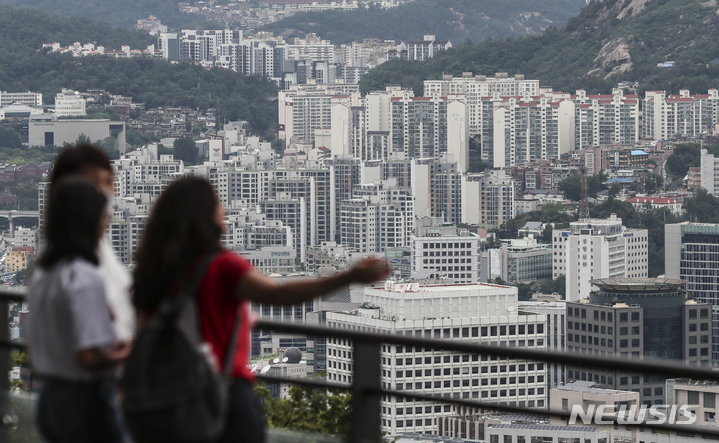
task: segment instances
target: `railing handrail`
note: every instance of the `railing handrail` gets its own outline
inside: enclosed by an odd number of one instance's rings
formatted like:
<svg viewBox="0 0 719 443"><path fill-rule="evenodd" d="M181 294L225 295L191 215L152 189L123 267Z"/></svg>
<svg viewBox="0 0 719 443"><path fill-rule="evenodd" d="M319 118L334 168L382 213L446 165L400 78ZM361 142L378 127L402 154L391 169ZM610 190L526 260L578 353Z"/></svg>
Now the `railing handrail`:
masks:
<svg viewBox="0 0 719 443"><path fill-rule="evenodd" d="M661 375L670 378L686 378L719 381L719 372L661 360L660 365L655 358L651 364L644 360L598 358L579 354L506 347L486 344L469 343L450 339L434 339L404 336L388 333L381 333L298 323L291 323L268 320L259 320L252 326L256 329L260 329L313 336L336 337L364 343L382 343L452 351L475 354L494 355L505 358L539 361L613 370L623 370L627 372ZM350 390L363 395L390 395L419 400L441 402L481 409L505 412L530 413L540 415L549 415L562 418L570 418L570 412L557 410L517 407L494 403L490 403L403 391L397 391L369 387L358 390L352 384L343 384L314 379L300 379L263 375L258 375L258 379L269 382L284 382L323 388ZM710 427L673 424L625 423L630 426L637 426L664 431L671 431L718 438L719 430ZM0 289L0 303L26 301L25 291ZM0 350L10 348L23 349L27 346L21 341L0 339Z"/></svg>
<svg viewBox="0 0 719 443"><path fill-rule="evenodd" d="M641 373L662 375L677 374L674 378L689 378L715 381L719 382L719 371L708 370L681 364L671 363L666 360L652 359L650 364L647 360L637 360L617 358L607 358L593 357L580 354L506 347L484 344L466 343L444 339L431 339L334 328L323 326L263 320L259 320L255 325L255 329L261 329L320 336L331 336L354 340L364 340L427 348L433 348L475 354L495 355L499 357L540 361L615 370L623 370L633 373Z"/></svg>
<svg viewBox="0 0 719 443"><path fill-rule="evenodd" d="M551 416L564 419L570 419L573 415L567 411L510 406L505 404L483 402L471 400L458 399L436 395L420 394L412 392L381 389L367 393L379 395L391 395L416 400L448 403L478 409L508 413L529 414L540 416ZM620 423L617 418L610 415L604 417L604 421L615 424L620 424L664 431L670 431L695 434L708 437L719 437L719 430L707 426L697 427L692 425L640 423ZM269 383L282 383L295 384L325 389L351 390L352 385L329 382L323 380L295 378L265 375L258 375L257 379ZM576 426L593 426L577 424Z"/></svg>

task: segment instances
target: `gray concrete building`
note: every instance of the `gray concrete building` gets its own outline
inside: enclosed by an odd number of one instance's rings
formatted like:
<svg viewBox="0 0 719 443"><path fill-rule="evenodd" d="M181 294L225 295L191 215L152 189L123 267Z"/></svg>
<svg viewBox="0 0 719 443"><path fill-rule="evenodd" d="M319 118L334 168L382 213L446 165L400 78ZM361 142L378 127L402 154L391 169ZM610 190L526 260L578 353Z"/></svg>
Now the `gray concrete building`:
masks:
<svg viewBox="0 0 719 443"><path fill-rule="evenodd" d="M688 299L684 287L685 281L676 279L634 278L608 278L590 281L599 289L592 292L589 297L579 301L567 303L567 352L590 355L596 357L646 359L656 358L682 361L695 366L709 367L711 362L710 350L712 345L710 305ZM602 387L639 392L643 405L662 404L664 400L664 378L608 370L596 370L567 366L567 381L581 380L598 382Z"/></svg>
<svg viewBox="0 0 719 443"><path fill-rule="evenodd" d="M125 123L121 121L111 121L107 119L58 119L54 114L38 114L30 116L28 124L28 146L61 146L65 143L75 143L82 133L89 138L91 142L100 141L110 138L116 142L116 146L120 153L124 153L126 148L125 135Z"/></svg>

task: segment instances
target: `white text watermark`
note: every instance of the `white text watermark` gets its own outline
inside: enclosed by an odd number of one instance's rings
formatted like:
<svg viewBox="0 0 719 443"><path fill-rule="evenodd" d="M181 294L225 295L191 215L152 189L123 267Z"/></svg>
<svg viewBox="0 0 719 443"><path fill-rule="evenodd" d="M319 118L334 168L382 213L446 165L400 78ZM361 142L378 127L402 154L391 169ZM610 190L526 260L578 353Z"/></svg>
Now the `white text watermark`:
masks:
<svg viewBox="0 0 719 443"><path fill-rule="evenodd" d="M568 425L582 424L587 425L596 424L683 424L695 424L696 416L691 409L700 407L700 405L655 405L649 406L643 405L639 406L635 405L621 405L617 408L613 405L589 405L584 408L580 405L573 405Z"/></svg>

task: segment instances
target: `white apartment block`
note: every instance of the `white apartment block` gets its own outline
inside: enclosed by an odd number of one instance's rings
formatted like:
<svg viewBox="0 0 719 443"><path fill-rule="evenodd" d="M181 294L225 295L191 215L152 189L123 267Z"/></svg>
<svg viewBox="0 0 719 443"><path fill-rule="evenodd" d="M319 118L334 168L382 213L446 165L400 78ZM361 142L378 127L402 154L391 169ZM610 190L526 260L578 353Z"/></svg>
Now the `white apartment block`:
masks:
<svg viewBox="0 0 719 443"><path fill-rule="evenodd" d="M328 40L323 40L314 33L306 34L305 39L295 38L294 44L289 44L285 47L287 52L285 59L290 60L304 60L317 61L334 62L335 56L335 46Z"/></svg>
<svg viewBox="0 0 719 443"><path fill-rule="evenodd" d="M587 149L602 145L627 144L637 143L640 139L639 106L639 100L637 95L624 95L623 90L615 89L612 95L587 95L585 90L577 90L574 100L576 104L575 127L576 132L575 149Z"/></svg>
<svg viewBox="0 0 719 443"><path fill-rule="evenodd" d="M479 237L475 234L466 231L453 235L442 235L440 230L428 227L423 236L410 236L412 251L412 275L417 278L446 279L457 284L472 284L479 281Z"/></svg>
<svg viewBox="0 0 719 443"><path fill-rule="evenodd" d="M539 80L525 80L523 74L517 74L513 77L509 77L506 73L496 73L494 77L488 77L485 75L479 75L473 76L472 72L464 72L461 77L453 77L450 75L444 75L442 80L424 80L424 95L427 96L437 95L444 96L452 94L459 94L466 95L475 100L480 98L494 95L496 93L502 96L519 96L525 91L534 96L540 95L540 91Z"/></svg>
<svg viewBox="0 0 719 443"><path fill-rule="evenodd" d="M428 58L431 58L440 51L446 50L452 47L452 42L445 40L437 40L434 34L424 34L423 40L415 41L411 41L407 43L407 52L409 60L424 60Z"/></svg>
<svg viewBox="0 0 719 443"><path fill-rule="evenodd" d="M430 158L439 159L442 154L449 153L453 155L460 171L465 172L468 167L468 157L469 135L467 124L468 112L463 96L453 96L445 98L437 97L412 97L408 95L400 97L392 97L390 106L391 118L389 141L393 151L403 152L406 158Z"/></svg>
<svg viewBox="0 0 719 443"><path fill-rule="evenodd" d="M351 313L327 312L327 325L331 327L400 335L542 350L546 349L546 318L542 315L518 315L516 287L485 285L420 286L416 283L399 284L387 281L384 288L365 288L365 301L371 308L357 310ZM382 387L386 389L501 403L513 406L545 408L548 404L546 383L547 369L544 363L482 355L460 354L447 351L382 344ZM435 418L452 414L450 405L382 396L381 429L391 436L406 432L431 433L435 431ZM352 371L359 368L353 360L352 345L346 340L329 337L327 341L327 363L328 380L343 383L352 383Z"/></svg>
<svg viewBox="0 0 719 443"><path fill-rule="evenodd" d="M86 108L86 99L77 92L63 88L62 92L57 94L55 100L55 115L59 117L70 116L82 116L87 115Z"/></svg>
<svg viewBox="0 0 719 443"><path fill-rule="evenodd" d="M648 231L644 229L628 229L622 225L622 221L613 213L609 219L588 219L570 223L570 230L553 230L553 279L563 274L566 276L566 301L576 301L589 297L590 292L595 289L589 281L593 279L610 278L635 278L648 277Z"/></svg>
<svg viewBox="0 0 719 443"><path fill-rule="evenodd" d="M671 95L667 96L665 91L647 91L643 103L643 126L642 137L657 140L664 139L664 140L687 136L697 136L703 134L712 134L715 126L719 121L719 90L710 88L707 95L691 95L689 90L681 90L679 95Z"/></svg>
<svg viewBox="0 0 719 443"><path fill-rule="evenodd" d="M26 106L39 107L43 105L42 100L42 93L26 92L12 92L0 91L0 109L11 105L15 103L19 103Z"/></svg>
<svg viewBox="0 0 719 443"><path fill-rule="evenodd" d="M546 96L535 98L525 91L522 97L504 97L502 102L494 102L492 159L494 168L520 165L538 160L557 158L562 154L570 151L574 148L575 116L575 102L562 98L556 99Z"/></svg>
<svg viewBox="0 0 719 443"><path fill-rule="evenodd" d="M278 91L278 119L279 127L278 136L289 145L293 142L300 142L313 143L315 139L315 131L332 127L331 121L333 100L339 93L344 94L349 88L359 93L359 86L342 85L339 91L330 85L292 85L290 90ZM349 101L349 96L343 99Z"/></svg>
<svg viewBox="0 0 719 443"><path fill-rule="evenodd" d="M716 197L719 197L719 159L712 154L709 154L706 149L701 148L700 166L701 170L700 180L701 186L710 194Z"/></svg>
<svg viewBox="0 0 719 443"><path fill-rule="evenodd" d="M469 174L462 176L461 185L461 221L464 223L480 225L498 226L514 218L516 211L515 199L516 189L516 184L512 177L506 174L505 170L491 170L476 174Z"/></svg>
<svg viewBox="0 0 719 443"><path fill-rule="evenodd" d="M460 171L466 171L469 166L469 129L467 125L469 111L462 96L438 97L414 97L412 91L400 89L396 87L388 87L385 91L371 92L363 98L354 94L349 97L337 96L332 99L331 120L331 148L333 156L349 155L362 160L384 160L400 153L406 159L417 158L432 158L437 159L444 154L451 154Z"/></svg>
<svg viewBox="0 0 719 443"><path fill-rule="evenodd" d="M359 253L373 253L382 252L389 249L409 246L409 239L413 229L414 213L412 197L410 189L387 189L385 184L379 185L360 185L354 192L354 198L340 202L340 242L345 246Z"/></svg>

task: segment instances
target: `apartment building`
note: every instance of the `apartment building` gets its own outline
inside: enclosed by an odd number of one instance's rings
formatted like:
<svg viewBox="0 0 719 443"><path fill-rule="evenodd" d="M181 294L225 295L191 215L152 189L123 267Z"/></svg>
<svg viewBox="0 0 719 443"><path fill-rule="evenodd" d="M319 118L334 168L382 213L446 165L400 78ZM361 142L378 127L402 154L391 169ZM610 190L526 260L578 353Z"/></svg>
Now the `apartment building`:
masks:
<svg viewBox="0 0 719 443"><path fill-rule="evenodd" d="M279 127L278 136L288 144L295 142L302 142L313 143L315 139L315 130L331 128L333 98L338 95L346 95L352 92L359 92L359 85L322 85L313 84L309 85L292 85L291 89L278 92L278 119ZM349 103L349 95L341 100ZM341 97L336 97L335 102Z"/></svg>
<svg viewBox="0 0 719 443"><path fill-rule="evenodd" d="M526 90L521 97L503 97L501 102L494 102L493 129L493 167L500 167L520 165L538 160L556 158L574 148L575 116L576 105L572 100L545 96L537 98L530 96Z"/></svg>
<svg viewBox="0 0 719 443"><path fill-rule="evenodd" d="M719 158L707 152L707 150L702 148L701 150L700 165L700 186L706 190L710 194L716 197L719 197Z"/></svg>
<svg viewBox="0 0 719 443"><path fill-rule="evenodd" d="M395 283L388 281L383 288L365 288L365 308L347 312L327 312L327 326L402 335L537 349L546 349L546 318L542 315L517 315L516 288L496 285L470 285L422 286L416 283ZM382 384L384 388L433 395L444 395L460 399L470 399L508 404L512 406L545 408L547 404L546 363L479 355L460 354L444 351L382 344ZM381 430L391 436L406 432L434 432L436 419L453 414L450 405L386 396L382 396ZM341 383L352 383L352 345L345 339L327 338L327 364L328 380Z"/></svg>
<svg viewBox="0 0 719 443"><path fill-rule="evenodd" d="M626 144L637 143L640 138L640 126L639 121L640 113L638 95L625 95L621 89L615 89L611 95L589 95L583 90L577 90L575 98L575 132L575 149L587 149L602 145Z"/></svg>
<svg viewBox="0 0 719 443"><path fill-rule="evenodd" d="M709 89L706 95L691 95L689 90L682 89L679 95L667 95L665 91L646 91L643 103L643 128L642 137L657 140L671 140L680 137L690 137L713 133L713 129L719 121L718 105L719 101L719 91L715 89Z"/></svg>
<svg viewBox="0 0 719 443"><path fill-rule="evenodd" d="M588 219L570 223L570 230L553 230L553 279L563 274L566 276L566 300L575 301L588 297L593 288L589 280L605 278L621 278L626 277L639 278L648 276L648 231L644 229L628 229L622 225L622 221L612 214L609 219Z"/></svg>

